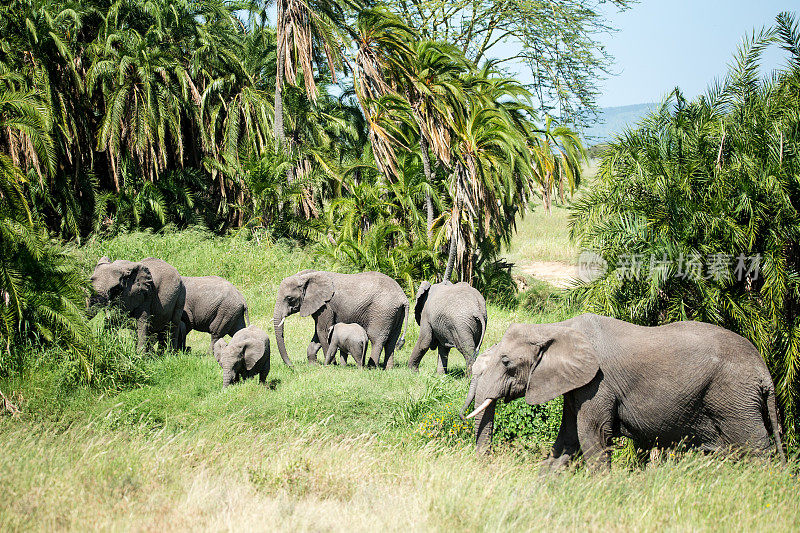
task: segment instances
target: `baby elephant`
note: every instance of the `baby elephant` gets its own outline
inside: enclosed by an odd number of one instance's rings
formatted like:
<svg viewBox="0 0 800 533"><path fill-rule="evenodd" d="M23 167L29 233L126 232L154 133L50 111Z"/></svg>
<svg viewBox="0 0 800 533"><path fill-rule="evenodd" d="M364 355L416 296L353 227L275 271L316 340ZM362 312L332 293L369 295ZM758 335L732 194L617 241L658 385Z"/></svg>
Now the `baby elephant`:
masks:
<svg viewBox="0 0 800 533"><path fill-rule="evenodd" d="M235 332L229 345L224 339L218 339L213 348L214 355L223 370L223 386L225 387L240 380L254 376L258 374L261 383L265 383L270 369L270 347L268 335L263 330L253 325Z"/></svg>
<svg viewBox="0 0 800 533"><path fill-rule="evenodd" d="M352 355L356 360L359 367L363 367L368 342L368 338L365 330L359 324L351 323L338 323L328 329L328 350L325 355L325 364L335 363L335 358L338 349L342 359L342 364L346 364L348 354Z"/></svg>

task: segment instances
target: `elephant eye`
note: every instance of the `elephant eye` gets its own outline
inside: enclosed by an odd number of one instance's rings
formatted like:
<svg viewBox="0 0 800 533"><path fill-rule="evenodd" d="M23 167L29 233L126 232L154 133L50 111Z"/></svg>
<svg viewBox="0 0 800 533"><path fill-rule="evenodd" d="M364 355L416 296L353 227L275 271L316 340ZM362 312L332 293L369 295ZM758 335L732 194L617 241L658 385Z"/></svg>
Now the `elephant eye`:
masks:
<svg viewBox="0 0 800 533"><path fill-rule="evenodd" d="M502 355L501 360L502 364L507 367L512 363L507 355Z"/></svg>

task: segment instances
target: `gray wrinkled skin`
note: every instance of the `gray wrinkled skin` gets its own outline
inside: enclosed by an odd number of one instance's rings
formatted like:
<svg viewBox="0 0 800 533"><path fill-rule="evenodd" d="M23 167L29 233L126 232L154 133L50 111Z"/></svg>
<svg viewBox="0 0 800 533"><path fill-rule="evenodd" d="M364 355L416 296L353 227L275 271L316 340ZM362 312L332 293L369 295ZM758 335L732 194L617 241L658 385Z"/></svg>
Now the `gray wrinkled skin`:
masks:
<svg viewBox="0 0 800 533"><path fill-rule="evenodd" d="M336 363L336 354L338 350L340 354L343 366L347 364L347 355L352 355L360 369L363 366L367 351L368 339L366 332L359 324L338 323L329 328L328 341L328 348L325 354L325 364Z"/></svg>
<svg viewBox="0 0 800 533"><path fill-rule="evenodd" d="M369 364L378 366L381 352L385 351L385 368L392 368L394 351L403 345L409 305L403 289L391 278L379 272L368 272L356 274L342 274L322 271L306 270L282 280L276 300L273 318L278 348L285 363L291 367L291 362L285 347L283 332L283 320L298 311L302 317L313 316L315 323L315 333L307 352L308 363L317 364L316 353L320 346L326 354L328 350L327 332L331 326L339 322L359 324L366 332L372 346Z"/></svg>
<svg viewBox="0 0 800 533"><path fill-rule="evenodd" d="M137 321L138 349L144 350L149 333L158 333L159 341L163 342L166 334L170 335L171 347L178 349L180 344L180 321L185 301L185 288L176 269L161 259L149 258L136 262L124 260L110 261L106 256L98 261L91 278L93 293L88 305L118 305Z"/></svg>
<svg viewBox="0 0 800 533"><path fill-rule="evenodd" d="M487 317L486 304L482 295L467 283L461 282L455 284L444 282L432 285L424 281L420 286L416 296L415 316L420 328L420 334L409 361L409 368L416 371L422 358L429 349L438 349L438 373L446 374L449 351L454 347L464 355L467 368L467 375L471 374L472 366L480 348L486 329Z"/></svg>
<svg viewBox="0 0 800 533"><path fill-rule="evenodd" d="M250 326L236 332L232 337L229 344L224 339L220 339L213 345L213 354L223 370L223 388L239 381L258 375L261 383L265 383L270 369L270 346L268 334L256 326Z"/></svg>
<svg viewBox="0 0 800 533"><path fill-rule="evenodd" d="M245 299L241 293L232 283L218 276L187 277L183 276L182 280L186 290L186 297L181 320L183 324L181 348L185 348L185 335L194 330L210 333L211 337L211 351L218 340L228 335L232 336L238 331L246 327L249 321L248 308Z"/></svg>
<svg viewBox="0 0 800 533"><path fill-rule="evenodd" d="M580 452L592 466L610 467L610 439L621 436L630 437L640 449L674 445L681 442L705 451L743 449L765 454L775 449L784 461L776 412L774 385L762 357L750 342L731 331L705 323L686 321L655 327L645 327L593 314L584 314L569 320L552 324L511 324L500 341L479 356L473 368L473 377L464 409L474 400L477 407L490 398L492 404L474 418L478 453L488 452L491 442L495 404L498 399L510 400L524 396L530 405L540 404L564 394L564 406L560 431L544 467L556 469L564 466Z"/></svg>

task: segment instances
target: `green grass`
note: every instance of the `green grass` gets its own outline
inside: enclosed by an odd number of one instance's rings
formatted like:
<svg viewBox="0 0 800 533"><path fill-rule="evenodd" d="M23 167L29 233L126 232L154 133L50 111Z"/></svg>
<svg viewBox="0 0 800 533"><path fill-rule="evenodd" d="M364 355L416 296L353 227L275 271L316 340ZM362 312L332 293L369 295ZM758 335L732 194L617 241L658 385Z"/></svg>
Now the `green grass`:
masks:
<svg viewBox="0 0 800 533"><path fill-rule="evenodd" d="M418 331L412 322L405 347L396 357L399 367L391 371L304 365L312 319L293 316L286 320L287 347L297 365L290 371L274 350L268 387L253 380L222 390L220 366L206 354L208 335L194 332L190 338L192 352L144 358L135 362L144 379L110 390L76 388L64 380L56 363L32 351L18 372L0 380L0 388L22 408L21 417L0 416L0 529L5 530L333 530L467 530L472 531L605 529L616 530L790 530L800 524L799 481L772 462L687 455L642 469L617 459L610 474L591 474L580 467L571 473L540 478L536 465L548 443L499 442L491 458L476 457L469 432L455 415L467 390L463 358L451 353L452 376L436 376L434 353L427 354L417 375L405 367ZM274 336L270 323L275 291L282 277L307 266L325 267L301 250L191 234L147 236L139 233L84 248L87 266L102 254L137 259L150 255L163 257L185 274L221 274L238 285L249 300L252 320ZM497 341L511 321L558 321L570 311L545 307L544 312L510 311L490 306L486 345Z"/></svg>
<svg viewBox="0 0 800 533"><path fill-rule="evenodd" d="M553 261L576 265L579 252L578 246L569 239L568 211L565 207L554 205L549 216L542 207L537 205L535 210L526 212L524 218L518 217L517 224L517 232L511 247L504 256L509 260L520 266L536 261Z"/></svg>

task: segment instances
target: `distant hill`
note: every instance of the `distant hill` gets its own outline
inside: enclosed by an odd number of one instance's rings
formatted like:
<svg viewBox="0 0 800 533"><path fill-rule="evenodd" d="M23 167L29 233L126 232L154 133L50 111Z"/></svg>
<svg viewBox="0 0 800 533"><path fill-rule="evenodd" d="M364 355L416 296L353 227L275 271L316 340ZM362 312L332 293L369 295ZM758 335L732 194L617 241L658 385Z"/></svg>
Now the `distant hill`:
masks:
<svg viewBox="0 0 800 533"><path fill-rule="evenodd" d="M602 108L598 114L598 122L584 130L583 137L587 146L592 146L610 140L614 134L620 132L627 126L633 126L651 110L655 109L660 104L654 103L645 103L625 106Z"/></svg>

